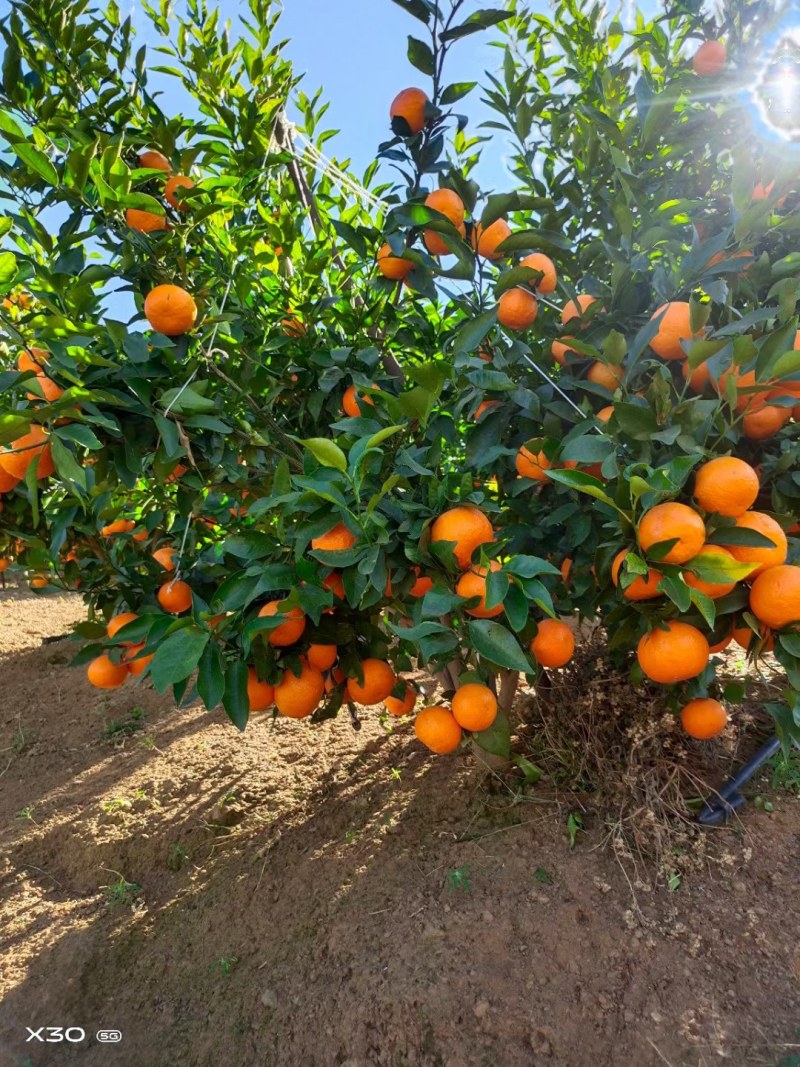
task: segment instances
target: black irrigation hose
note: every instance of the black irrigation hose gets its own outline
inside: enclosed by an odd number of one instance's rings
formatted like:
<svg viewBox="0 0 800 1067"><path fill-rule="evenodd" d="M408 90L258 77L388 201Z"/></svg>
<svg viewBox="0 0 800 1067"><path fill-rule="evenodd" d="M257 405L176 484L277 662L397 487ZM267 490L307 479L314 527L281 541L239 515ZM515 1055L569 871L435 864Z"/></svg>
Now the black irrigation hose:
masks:
<svg viewBox="0 0 800 1067"><path fill-rule="evenodd" d="M782 745L777 735L763 745L743 767L719 789L718 793L705 801L697 817L697 821L704 826L715 826L722 825L745 804L746 799L739 791L761 766L776 754Z"/></svg>

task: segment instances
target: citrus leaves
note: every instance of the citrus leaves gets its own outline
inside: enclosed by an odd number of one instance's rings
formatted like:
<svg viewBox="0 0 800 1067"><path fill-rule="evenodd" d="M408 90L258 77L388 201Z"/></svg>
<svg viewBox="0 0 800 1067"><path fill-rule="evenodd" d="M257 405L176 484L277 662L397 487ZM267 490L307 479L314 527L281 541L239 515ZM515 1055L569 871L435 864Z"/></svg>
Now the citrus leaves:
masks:
<svg viewBox="0 0 800 1067"><path fill-rule="evenodd" d="M322 466L333 468L342 472L347 471L347 459L344 452L332 441L322 438L313 438L309 439L300 439L300 443L305 446Z"/></svg>
<svg viewBox="0 0 800 1067"><path fill-rule="evenodd" d="M526 674L536 674L535 669L511 632L499 623L487 620L478 620L468 623L468 630L472 645L478 653L492 663L508 669Z"/></svg>

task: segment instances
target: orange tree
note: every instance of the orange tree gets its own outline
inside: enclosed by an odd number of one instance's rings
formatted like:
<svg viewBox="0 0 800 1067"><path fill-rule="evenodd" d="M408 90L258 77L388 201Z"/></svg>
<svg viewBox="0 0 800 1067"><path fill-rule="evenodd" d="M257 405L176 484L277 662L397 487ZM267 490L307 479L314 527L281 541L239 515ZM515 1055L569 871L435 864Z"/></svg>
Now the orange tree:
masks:
<svg viewBox="0 0 800 1067"><path fill-rule="evenodd" d="M322 105L303 95L273 36L275 20L267 0L254 0L235 40L206 6L195 1L173 37L165 13L148 10L161 50L136 49L129 21L74 1L54 23L44 2L16 3L5 22L2 105L2 327L5 349L0 422L1 553L29 573L33 587L78 589L91 608L81 655L94 685L114 688L133 675L225 711L241 729L252 711L323 719L357 703L407 714L418 698L403 676L417 663L438 674L444 701L416 714L416 735L435 752L453 751L467 730L489 752L508 755L510 706L518 677L564 666L575 649L569 615L601 620L611 656L631 660L632 682L655 681L695 737L718 734L738 689L717 683L711 653L735 638L754 660L771 648L788 676L784 701L769 705L785 741L799 733L800 571L790 562L798 513L796 404L800 395L794 240L799 200L791 145L763 123L774 78L764 77L759 110L746 91L785 58L759 46L777 32L762 10L734 4L721 25L687 5L627 30L570 0L545 17L526 9L468 11L462 0L396 0L413 19L407 54L421 81L386 103L392 135L362 180L320 163ZM501 38L503 66L482 85L493 117L475 134L459 110L475 83L447 83L447 55L464 37L490 31ZM507 193L481 189L478 164L501 143L510 156ZM300 152L285 113L291 99L303 114ZM376 185L378 160L401 175L396 185Z"/></svg>

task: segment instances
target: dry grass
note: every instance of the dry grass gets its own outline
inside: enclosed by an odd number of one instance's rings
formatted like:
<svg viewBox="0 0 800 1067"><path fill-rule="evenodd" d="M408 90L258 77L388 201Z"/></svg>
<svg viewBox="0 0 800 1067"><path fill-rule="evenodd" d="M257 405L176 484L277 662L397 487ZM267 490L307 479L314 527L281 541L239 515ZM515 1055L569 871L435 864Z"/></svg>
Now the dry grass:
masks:
<svg viewBox="0 0 800 1067"><path fill-rule="evenodd" d="M582 643L580 652L567 668L541 680L534 694L522 697L518 705L523 720L518 730L521 752L540 767L560 793L566 791L589 812L600 818L608 829L608 841L619 857L652 870L653 860L666 881L709 862L708 835L695 821L699 806L772 732L769 718L758 709L758 703L775 695L768 677L749 679L748 700L734 710L725 734L711 742L697 742L685 735L675 714L668 706L664 688L653 685L633 686L627 669L614 668L607 661L604 635L598 629ZM742 682L740 654L733 654L724 669Z"/></svg>

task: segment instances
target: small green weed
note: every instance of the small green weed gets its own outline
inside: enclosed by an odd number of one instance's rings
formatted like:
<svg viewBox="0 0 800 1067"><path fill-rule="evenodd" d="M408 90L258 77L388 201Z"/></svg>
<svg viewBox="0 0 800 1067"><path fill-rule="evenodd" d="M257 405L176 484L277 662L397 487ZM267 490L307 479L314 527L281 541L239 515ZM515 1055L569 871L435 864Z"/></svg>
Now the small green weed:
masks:
<svg viewBox="0 0 800 1067"><path fill-rule="evenodd" d="M464 865L448 872L446 882L447 886L450 891L470 892L472 888L471 871L469 865Z"/></svg>

